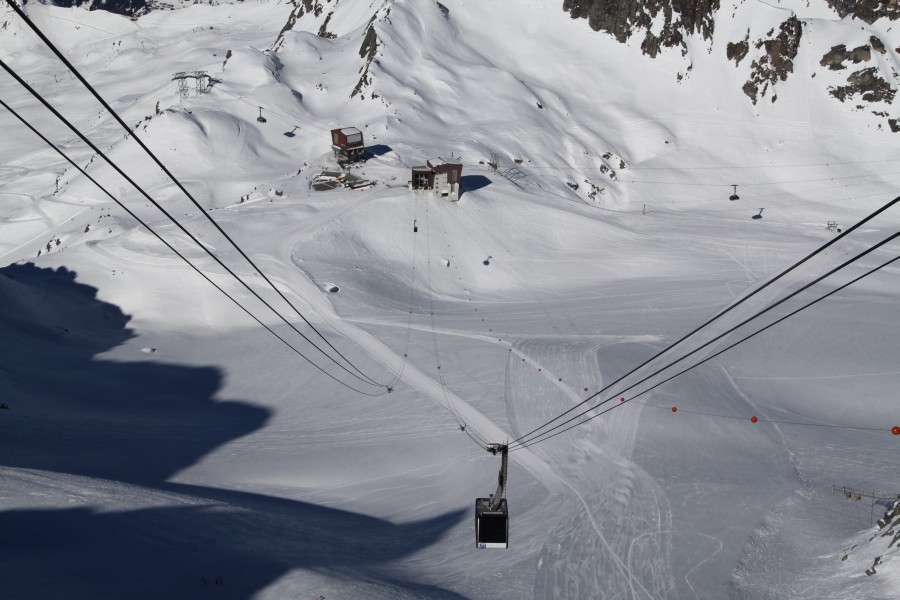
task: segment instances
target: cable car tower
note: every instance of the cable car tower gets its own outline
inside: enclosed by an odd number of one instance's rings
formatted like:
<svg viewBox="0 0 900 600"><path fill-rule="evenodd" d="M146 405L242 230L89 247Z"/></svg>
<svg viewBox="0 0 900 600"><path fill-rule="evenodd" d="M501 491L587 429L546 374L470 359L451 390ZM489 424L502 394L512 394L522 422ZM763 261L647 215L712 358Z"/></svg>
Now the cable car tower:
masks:
<svg viewBox="0 0 900 600"><path fill-rule="evenodd" d="M508 446L504 444L488 444L485 449L495 455L500 451L502 460L499 474L497 491L488 498L477 498L475 503L476 547L480 549L508 548L508 510L507 501L503 496L506 487L508 463Z"/></svg>

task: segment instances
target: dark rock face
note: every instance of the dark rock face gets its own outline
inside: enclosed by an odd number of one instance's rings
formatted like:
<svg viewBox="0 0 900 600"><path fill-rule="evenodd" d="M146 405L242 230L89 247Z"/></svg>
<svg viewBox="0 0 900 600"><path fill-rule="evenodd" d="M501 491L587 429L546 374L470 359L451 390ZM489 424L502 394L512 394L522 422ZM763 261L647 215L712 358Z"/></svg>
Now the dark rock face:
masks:
<svg viewBox="0 0 900 600"><path fill-rule="evenodd" d="M366 60L365 65L360 69L361 76L357 84L351 93L351 98L360 95L360 99L364 99L363 90L372 83L371 77L369 74L369 67L375 59L378 47L378 38L374 27L375 15L371 18L366 34L359 51L360 57Z"/></svg>
<svg viewBox="0 0 900 600"><path fill-rule="evenodd" d="M321 25L319 30L317 33L318 36L328 39L333 39L337 37L336 35L328 30L328 25L335 11L330 11Z"/></svg>
<svg viewBox="0 0 900 600"><path fill-rule="evenodd" d="M377 49L377 35L373 26L370 24L363 42L359 51L360 57L365 58L369 61L372 61L375 57Z"/></svg>
<svg viewBox="0 0 900 600"><path fill-rule="evenodd" d="M755 105L758 98L765 95L769 87L777 82L786 80L789 73L793 72L793 59L797 57L802 30L801 22L793 16L780 25L778 36L773 38L760 40L755 45L757 50L765 48L765 52L751 64L751 77L742 88ZM773 29L768 35L775 34Z"/></svg>
<svg viewBox="0 0 900 600"><path fill-rule="evenodd" d="M150 8L148 0L51 0L49 3L53 5L67 8L77 6L88 5L89 10L104 10L113 13L133 17L137 17L148 12ZM27 0L24 0L22 5L27 4Z"/></svg>
<svg viewBox="0 0 900 600"><path fill-rule="evenodd" d="M871 60L871 50L869 46L861 46L849 51L845 45L841 44L833 47L828 53L824 55L819 64L825 66L832 70L841 70L846 68L843 62L849 60L856 64Z"/></svg>
<svg viewBox="0 0 900 600"><path fill-rule="evenodd" d="M900 4L895 0L827 0L829 6L837 12L842 18L850 15L871 24L879 18L885 17L891 20L897 20L900 16Z"/></svg>
<svg viewBox="0 0 900 600"><path fill-rule="evenodd" d="M829 93L842 102L859 94L862 100L868 102L892 102L896 93L889 83L878 75L876 66L853 72L848 78L848 85L830 88Z"/></svg>
<svg viewBox="0 0 900 600"><path fill-rule="evenodd" d="M729 42L726 48L726 56L728 60L734 60L737 66L749 52L749 31L748 33L748 37L744 40L740 42Z"/></svg>
<svg viewBox="0 0 900 600"><path fill-rule="evenodd" d="M324 9L323 5L317 0L296 0L294 3L295 7L289 16L288 20L279 33L273 45L273 49L277 52L283 43L285 33L292 30L297 21L306 14L311 13L316 17L320 16ZM322 26L319 33L320 37L329 37L326 35L322 33L328 33L326 27L327 22L331 15Z"/></svg>
<svg viewBox="0 0 900 600"><path fill-rule="evenodd" d="M612 34L622 44L632 35L644 29L645 33L641 48L644 53L654 57L665 47L681 47L684 54L687 50L683 36L699 33L706 39L711 39L714 26L713 14L719 7L719 0L564 0L563 7L573 18L587 18L591 29ZM652 22L660 13L664 18L664 26L658 35L650 31Z"/></svg>

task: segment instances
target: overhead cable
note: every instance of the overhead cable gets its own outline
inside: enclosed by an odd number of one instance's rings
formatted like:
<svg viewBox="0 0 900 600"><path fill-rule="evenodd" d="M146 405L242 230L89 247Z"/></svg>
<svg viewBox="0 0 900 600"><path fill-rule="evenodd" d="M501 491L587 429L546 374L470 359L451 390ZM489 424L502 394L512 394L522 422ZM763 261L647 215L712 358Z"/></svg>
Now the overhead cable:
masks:
<svg viewBox="0 0 900 600"><path fill-rule="evenodd" d="M198 246L286 324L327 358L350 375L366 384L384 387L380 384L367 381L351 371L329 354L323 350L304 334L269 303L264 299L218 257L203 244L174 217L167 211L88 138L52 106L48 101L26 82L0 58L0 66L27 90L113 168L120 175L169 219Z"/></svg>
<svg viewBox="0 0 900 600"><path fill-rule="evenodd" d="M890 242L900 236L900 232L891 235L875 245L860 253L781 299L761 310L724 332L701 345L690 352L673 361L633 384L617 393L614 397L626 392L645 382L678 363L686 359L759 317L820 282L826 278ZM575 416L535 437L539 437L557 429L604 404L612 400L611 397L589 408ZM520 440L529 437L533 434L527 434L516 439L511 443L527 443ZM545 427L561 417L557 417L538 429Z"/></svg>
<svg viewBox="0 0 900 600"><path fill-rule="evenodd" d="M276 293L318 336L329 347L368 383L379 386L383 385L368 376L359 369L325 338L318 330L280 290L272 282L255 263L221 227L184 186L123 120L118 114L47 37L13 0L6 1L18 15L91 93L122 127L173 182L215 228L253 268ZM338 362L330 356L331 361Z"/></svg>
<svg viewBox="0 0 900 600"><path fill-rule="evenodd" d="M604 410L581 421L570 425L564 429L551 434L549 430L527 442L521 444L511 451L519 450L547 440L557 436L607 413L614 409L648 393L654 389L707 362L806 309L859 281L900 260L900 255L889 260L799 308L787 314L757 331L752 333L694 364L657 383L651 387L627 399L621 398L620 402L612 405ZM838 428L883 431L892 431L887 428L881 429L844 426L832 426ZM784 421L785 424L820 426L826 425ZM592 410L609 401L608 399L589 410ZM585 415L587 411L578 416Z"/></svg>
<svg viewBox="0 0 900 600"><path fill-rule="evenodd" d="M374 394L356 389L335 377L306 356L253 314L235 298L204 273L149 225L139 217L73 160L22 116L0 98L0 105L8 111L21 122L45 143L76 169L106 195L122 208L127 214L133 218L189 266L259 324L278 339L295 353L308 362L314 367L338 383L357 393L369 396L378 396L382 394Z"/></svg>
<svg viewBox="0 0 900 600"><path fill-rule="evenodd" d="M821 253L865 224L900 202L900 195L870 214L803 258L768 280L748 294L715 315L654 355L587 398L583 401L542 425L524 434L515 440L511 444L531 435L567 415L626 379L658 358L669 352L700 331L735 309L808 261Z"/></svg>

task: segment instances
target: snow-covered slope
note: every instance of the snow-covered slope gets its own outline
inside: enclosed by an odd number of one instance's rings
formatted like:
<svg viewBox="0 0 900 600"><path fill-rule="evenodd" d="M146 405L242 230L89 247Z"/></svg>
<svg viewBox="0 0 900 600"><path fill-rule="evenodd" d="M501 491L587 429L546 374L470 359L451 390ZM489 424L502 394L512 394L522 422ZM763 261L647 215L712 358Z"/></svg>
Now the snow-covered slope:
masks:
<svg viewBox="0 0 900 600"><path fill-rule="evenodd" d="M878 116L828 95L847 78L818 63L838 43L852 50L876 33L888 49L867 59L884 75L896 67L898 38L887 18L861 26L818 3L720 5L713 38L686 37L687 53L667 48L651 59L634 39L622 43L562 11L558 1L501 2L304 0L296 5L267 2L180 6L131 20L99 11L28 4L29 13L201 204L194 207L7 8L0 9L0 57L41 91L210 249L305 333L314 335L205 219L213 217L315 327L362 371L394 387L391 393L359 383L304 342L5 74L1 95L222 288L333 376L375 396L358 394L312 367L243 313L11 116L0 113L0 402L0 478L0 579L15 598L343 597L362 598L892 598L898 574L893 560L866 576L881 538L864 545L880 507L831 494L834 486L898 492L893 425L898 425L898 270L888 267L722 356L566 434L510 455L510 550L475 551L471 501L494 491L499 462L465 434L499 442L516 438L577 404L821 244L872 211L898 195L900 152L885 119L896 116L893 99ZM890 234L900 225L896 206L735 311L686 352ZM318 172L335 169L329 131L347 125L362 129L371 157L350 170L375 186L319 192L310 186ZM783 24L793 13L804 25L791 75L761 88L755 105L743 88ZM438 156L463 162L462 197L455 203L406 190L412 167ZM780 316L896 255L895 242L780 308ZM205 70L212 79L208 92L180 98L173 74ZM729 44L747 39L748 52L740 61L727 58Z"/></svg>

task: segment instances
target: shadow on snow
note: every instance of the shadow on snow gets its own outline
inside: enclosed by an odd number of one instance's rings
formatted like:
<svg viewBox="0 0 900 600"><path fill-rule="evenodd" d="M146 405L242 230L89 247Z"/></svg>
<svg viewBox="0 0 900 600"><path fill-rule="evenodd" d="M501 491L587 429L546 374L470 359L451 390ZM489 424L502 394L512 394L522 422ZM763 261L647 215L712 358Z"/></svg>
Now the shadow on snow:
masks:
<svg viewBox="0 0 900 600"><path fill-rule="evenodd" d="M401 525L346 511L254 494L170 483L165 480L223 444L262 428L272 414L267 410L234 400L215 400L224 376L217 368L100 360L96 356L135 337L127 327L130 318L117 307L97 299L97 289L75 282L75 273L64 268L44 269L30 264L0 268L0 394L11 409L0 414L0 467L42 470L103 480L95 507L0 510L0 577L6 598L194 598L208 590L219 598L248 598L295 568L340 571L348 568L388 588L436 597L459 598L454 593L384 577L375 568L432 544L461 519L459 510L424 521ZM120 493L149 506L134 510L102 506ZM54 489L58 481L52 477L39 494L54 496L53 502L66 502L66 492ZM17 472L2 468L7 484ZM110 481L127 483L118 490Z"/></svg>
<svg viewBox="0 0 900 600"><path fill-rule="evenodd" d="M467 192L473 192L488 186L492 183L490 179L481 175L463 175L460 180L460 196Z"/></svg>
<svg viewBox="0 0 900 600"><path fill-rule="evenodd" d="M375 145L365 146L365 152L367 157L377 157L382 156L394 150L391 147L385 144L373 144Z"/></svg>

